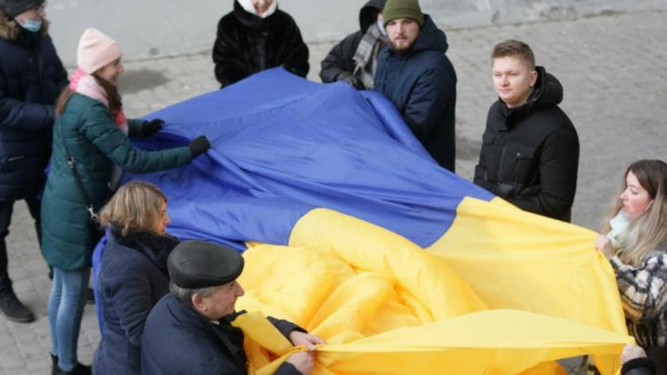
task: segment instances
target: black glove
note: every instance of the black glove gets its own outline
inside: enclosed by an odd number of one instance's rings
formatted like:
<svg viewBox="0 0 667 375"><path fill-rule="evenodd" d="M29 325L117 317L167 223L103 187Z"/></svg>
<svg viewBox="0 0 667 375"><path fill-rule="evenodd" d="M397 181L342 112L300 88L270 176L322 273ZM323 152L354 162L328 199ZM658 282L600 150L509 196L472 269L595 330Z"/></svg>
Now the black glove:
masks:
<svg viewBox="0 0 667 375"><path fill-rule="evenodd" d="M151 135L157 132L162 128L164 123L165 123L164 120L158 119L152 119L154 120L144 122L141 132L142 137L146 137Z"/></svg>
<svg viewBox="0 0 667 375"><path fill-rule="evenodd" d="M193 140L188 146L192 153L193 159L199 156L212 147L206 137L202 135Z"/></svg>
<svg viewBox="0 0 667 375"><path fill-rule="evenodd" d="M343 72L338 75L336 79L338 80L336 81L341 81L346 83L358 90L364 90L365 88L362 81L359 78L348 72Z"/></svg>

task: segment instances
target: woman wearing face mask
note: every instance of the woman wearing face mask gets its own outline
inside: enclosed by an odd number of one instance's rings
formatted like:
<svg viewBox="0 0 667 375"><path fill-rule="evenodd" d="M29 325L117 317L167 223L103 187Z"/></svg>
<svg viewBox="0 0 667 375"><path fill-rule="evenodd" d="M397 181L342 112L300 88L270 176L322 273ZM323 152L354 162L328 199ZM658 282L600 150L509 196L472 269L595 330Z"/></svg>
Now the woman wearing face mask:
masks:
<svg viewBox="0 0 667 375"><path fill-rule="evenodd" d="M282 66L289 71L305 78L309 70L309 53L308 48L303 41L298 27L290 15L277 8L277 0L234 0L234 10L220 19L218 26L217 36L213 49L213 60L215 64L215 75L222 88L241 80L251 75L267 69Z"/></svg>
<svg viewBox="0 0 667 375"><path fill-rule="evenodd" d="M97 284L98 294L105 323L102 338L94 357L93 371L96 375L113 374L140 374L141 342L144 324L151 309L169 290L169 277L166 263L169 255L179 241L165 232L166 226L170 221L167 212L167 198L161 190L154 186L143 182L130 182L119 189L101 211L101 223L110 227L110 236L105 248Z"/></svg>
<svg viewBox="0 0 667 375"><path fill-rule="evenodd" d="M630 165L625 174L623 187L619 198L614 200L610 213L604 223L602 230L606 234L598 236L595 245L610 262L614 269L623 304L628 330L635 337L637 344L645 349L647 354L656 364L658 374L665 374L667 369L667 164L659 160L640 160Z"/></svg>
<svg viewBox="0 0 667 375"><path fill-rule="evenodd" d="M210 148L208 140L202 135L185 147L147 152L133 147L127 136L148 136L160 130L163 121L128 120L123 113L121 97L116 86L118 76L123 72L120 49L114 40L95 29L87 29L80 40L77 53L77 68L71 78L69 87L60 95L56 108L57 119L54 126L51 168L42 200L42 254L54 270L53 284L48 306L55 374L89 374L91 368L78 363L76 353L79 331L90 271L92 252L100 236L90 224L93 216L112 194L124 168L133 173L150 173L186 165Z"/></svg>
<svg viewBox="0 0 667 375"><path fill-rule="evenodd" d="M0 311L7 319L17 322L26 323L34 320L34 314L16 298L8 272L9 268L5 241L11 221L14 201L25 200L36 225L39 240L40 202L37 197L45 182L44 170L50 158L52 140L51 136L54 119L54 106L57 96L68 83L67 74L58 56L48 32L49 25L46 19L44 0L0 0Z"/></svg>

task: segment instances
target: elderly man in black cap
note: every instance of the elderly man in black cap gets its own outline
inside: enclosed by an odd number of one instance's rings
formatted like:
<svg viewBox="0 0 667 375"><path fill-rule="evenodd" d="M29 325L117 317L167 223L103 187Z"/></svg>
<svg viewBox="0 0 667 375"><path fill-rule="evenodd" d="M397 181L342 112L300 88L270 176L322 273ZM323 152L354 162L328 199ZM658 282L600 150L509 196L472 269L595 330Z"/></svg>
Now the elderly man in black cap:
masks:
<svg viewBox="0 0 667 375"><path fill-rule="evenodd" d="M171 278L170 291L152 310L146 322L142 343L142 375L173 374L231 374L247 374L247 359L243 347L244 334L240 329L232 326L231 322L240 314L235 311L235 301L245 293L237 280L243 269L245 261L236 250L202 241L184 241L175 248L168 258L168 271ZM315 345L326 344L321 338L311 335L296 325L287 321L269 318L275 327L295 345L303 345L310 350L293 354L279 368L276 374L285 375L312 373Z"/></svg>
<svg viewBox="0 0 667 375"><path fill-rule="evenodd" d="M54 107L57 96L68 85L67 74L60 60L48 32L48 22L45 17L45 0L0 0L0 155L0 251L0 310L8 320L25 323L35 320L33 313L16 298L8 271L8 261L5 239L8 234L15 200L25 200L31 215L35 220L39 241L40 235L40 202L37 198L45 183L45 169L51 154L51 137L54 120Z"/></svg>

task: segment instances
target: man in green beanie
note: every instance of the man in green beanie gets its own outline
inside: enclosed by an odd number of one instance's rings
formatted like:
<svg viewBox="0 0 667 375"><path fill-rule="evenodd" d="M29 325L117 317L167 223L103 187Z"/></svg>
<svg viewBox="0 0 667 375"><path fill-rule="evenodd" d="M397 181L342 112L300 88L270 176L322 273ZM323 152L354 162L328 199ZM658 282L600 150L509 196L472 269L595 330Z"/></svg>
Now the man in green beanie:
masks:
<svg viewBox="0 0 667 375"><path fill-rule="evenodd" d="M448 48L447 40L444 32L438 29L429 15L423 14L417 0L388 0L382 12L388 38L391 48L385 48L380 55L374 83L374 89L384 94L392 101L415 136L439 165L453 172L455 168L455 130L456 74L453 66L445 54Z"/></svg>

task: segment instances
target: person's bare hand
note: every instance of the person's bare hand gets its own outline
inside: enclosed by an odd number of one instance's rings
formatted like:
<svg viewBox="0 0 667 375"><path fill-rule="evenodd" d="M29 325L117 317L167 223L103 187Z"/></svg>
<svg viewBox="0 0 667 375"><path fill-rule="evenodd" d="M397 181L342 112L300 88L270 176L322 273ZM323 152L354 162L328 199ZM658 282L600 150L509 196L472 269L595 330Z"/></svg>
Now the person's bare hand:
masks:
<svg viewBox="0 0 667 375"><path fill-rule="evenodd" d="M611 242L607 236L600 234L596 239L595 243L595 247L608 259L609 259L613 258L615 254L611 245Z"/></svg>
<svg viewBox="0 0 667 375"><path fill-rule="evenodd" d="M301 345L305 347L310 351L314 351L317 345L326 345L326 343L323 339L318 336L298 331L293 331L289 333L289 339L295 347Z"/></svg>
<svg viewBox="0 0 667 375"><path fill-rule="evenodd" d="M314 352L297 352L288 357L287 362L291 364L300 372L304 375L308 375L312 373L314 365Z"/></svg>
<svg viewBox="0 0 667 375"><path fill-rule="evenodd" d="M634 345L628 344L624 347L622 354L621 355L621 359L622 363L625 363L633 359L646 357L646 354L644 350L640 347Z"/></svg>

